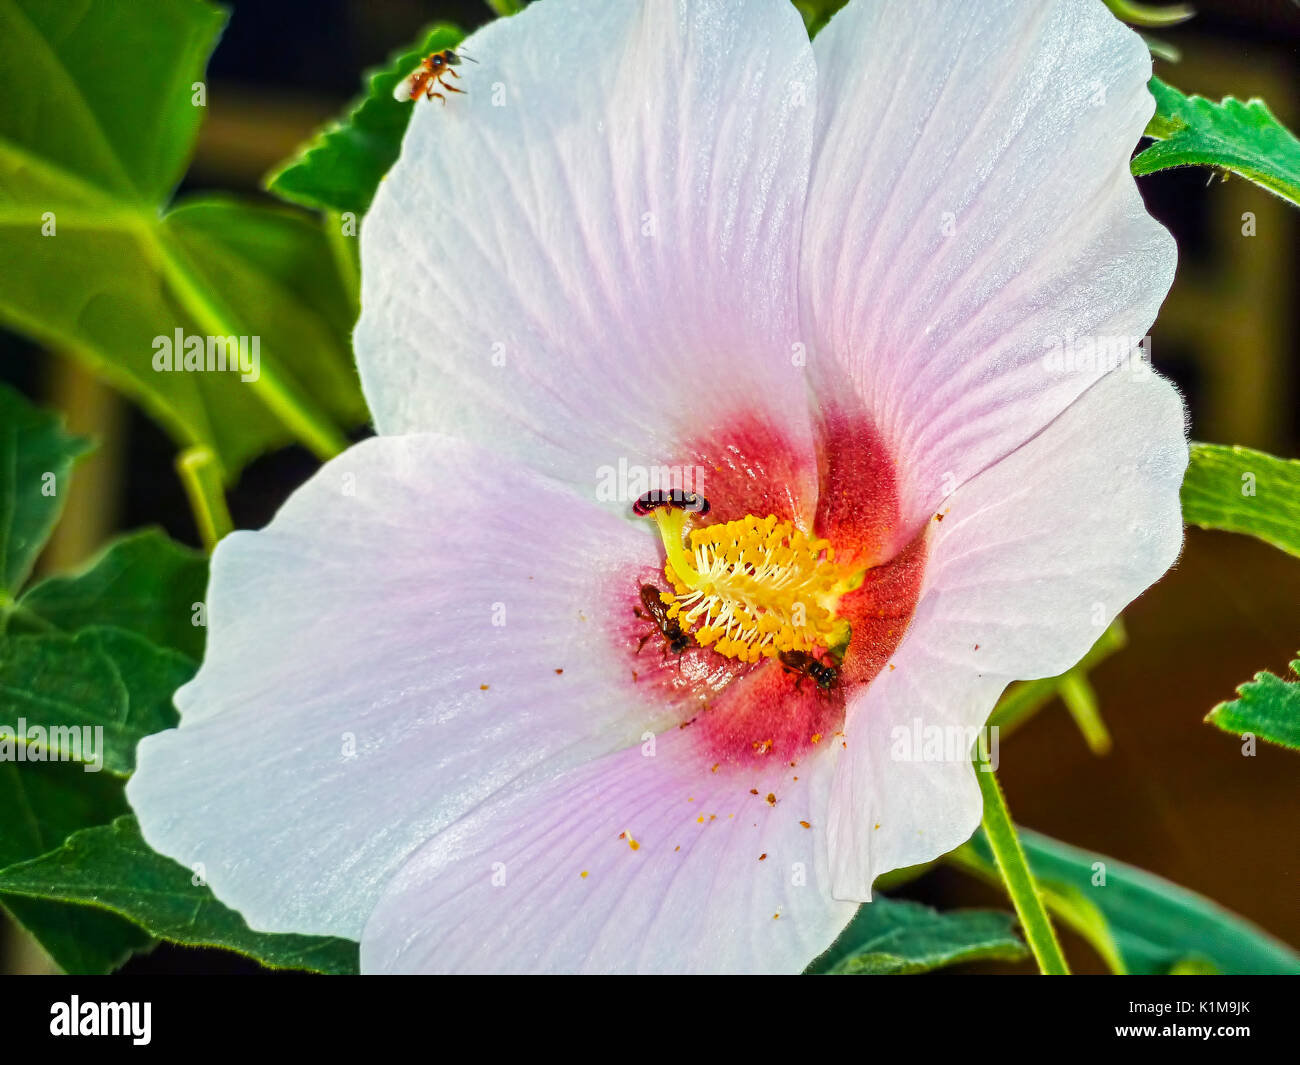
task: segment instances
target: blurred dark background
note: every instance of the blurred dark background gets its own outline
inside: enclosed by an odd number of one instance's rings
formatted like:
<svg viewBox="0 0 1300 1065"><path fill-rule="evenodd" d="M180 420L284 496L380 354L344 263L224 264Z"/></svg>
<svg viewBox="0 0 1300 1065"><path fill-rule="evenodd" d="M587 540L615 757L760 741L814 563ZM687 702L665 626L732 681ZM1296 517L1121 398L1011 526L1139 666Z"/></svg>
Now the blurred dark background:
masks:
<svg viewBox="0 0 1300 1065"><path fill-rule="evenodd" d="M1001 775L1013 814L1031 828L1153 871L1215 899L1294 945L1300 944L1297 755L1260 743L1256 758L1242 757L1240 740L1201 723L1204 713L1260 668L1282 673L1300 648L1300 561L1244 537L1190 530L1183 556L1173 572L1125 612L1130 646L1101 665L1092 677L1116 746L1106 758L1092 755L1058 703L1044 710L1003 746ZM1154 362L1187 397L1194 439L1244 444L1293 457L1300 447L1300 212L1247 182L1192 169L1155 174L1138 182L1151 211L1178 238L1179 277L1152 333ZM234 0L231 20L209 68L209 109L185 189L226 189L261 198L261 177L358 93L362 71L415 40L426 24L445 19L470 30L493 16L482 0ZM100 449L79 466L64 519L41 565L48 570L77 565L117 531L155 523L191 545L199 540L173 465L176 447L143 415L68 359L49 359L22 338L0 331L0 376L40 402L67 412L72 429L98 437ZM1183 53L1179 64L1157 61L1156 73L1190 94L1262 96L1290 129L1300 127L1300 6L1293 0L1206 0L1193 21L1155 35ZM291 448L252 463L229 498L237 526L259 528L318 464L307 452ZM941 868L906 888L902 894L943 907L1005 904L994 890ZM126 972L257 972L257 966L225 954L165 947L127 964ZM0 972L47 972L49 961L14 929L0 927ZM1078 971L1104 971L1088 946L1066 933L1066 950ZM1255 215L1255 236L1242 235L1246 212ZM1026 966L989 966L985 971L1027 970Z"/></svg>

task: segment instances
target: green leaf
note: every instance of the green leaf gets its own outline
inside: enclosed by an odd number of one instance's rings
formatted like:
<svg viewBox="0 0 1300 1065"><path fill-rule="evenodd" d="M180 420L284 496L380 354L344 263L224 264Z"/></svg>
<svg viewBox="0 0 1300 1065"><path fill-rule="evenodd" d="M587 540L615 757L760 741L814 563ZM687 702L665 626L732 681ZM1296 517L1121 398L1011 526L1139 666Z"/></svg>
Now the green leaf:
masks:
<svg viewBox="0 0 1300 1065"><path fill-rule="evenodd" d="M1190 956L1199 956L1229 975L1300 973L1300 956L1278 940L1202 896L1133 866L1055 840L1021 828L1019 834L1031 869L1051 900L1051 893L1077 893L1090 900L1105 917L1115 944L1127 970L1134 974L1163 974ZM982 831L973 836L970 849L989 867L993 858ZM1104 885L1094 883L1104 870Z"/></svg>
<svg viewBox="0 0 1300 1065"><path fill-rule="evenodd" d="M136 746L144 736L175 726L178 718L171 701L174 691L194 675L195 663L175 651L159 648L131 632L107 627L90 627L74 635L17 636L0 644L0 722L16 731L18 718L25 722L24 734L36 726L44 730L43 751L28 746L26 757L50 754L95 763L110 773L125 776L134 770ZM85 743L87 729L103 729L88 749Z"/></svg>
<svg viewBox="0 0 1300 1065"><path fill-rule="evenodd" d="M1269 742L1300 751L1300 679L1288 681L1266 671L1255 673L1254 680L1238 686L1238 699L1218 704L1206 717L1206 721L1226 731L1239 735L1250 733ZM1300 678L1300 658L1289 663L1291 672Z"/></svg>
<svg viewBox="0 0 1300 1065"><path fill-rule="evenodd" d="M254 391L278 421L276 435L288 439L279 423L294 430L294 436L324 454L335 445L297 412L318 403L334 425L358 426L368 415L351 358L350 335L358 310L357 297L341 275L331 242L319 224L285 208L253 206L223 195L187 200L165 215L156 231L168 258L164 270L207 334L259 338L260 363L254 380L245 381L242 374L230 374L230 387ZM223 427L223 432L244 432L243 423Z"/></svg>
<svg viewBox="0 0 1300 1065"><path fill-rule="evenodd" d="M270 448L296 439L326 457L347 446L342 430L365 417L352 369L348 331L352 305L327 236L317 226L275 210L219 200L194 202L166 215L166 199L185 166L203 110L191 101L226 15L206 0L86 0L76 5L0 0L0 99L0 253L8 267L0 295L0 321L59 351L73 355L142 404L182 445L209 444L220 458L228 479L249 459ZM258 337L260 369L253 381L229 370L156 371L157 338L170 341L178 329L191 338Z"/></svg>
<svg viewBox="0 0 1300 1065"><path fill-rule="evenodd" d="M412 109L411 103L396 100L392 94L398 82L407 75L430 53L460 44L464 33L450 24L438 24L427 29L420 45L393 55L385 66L368 73L367 92L351 105L345 118L324 128L293 157L266 178L266 187L278 196L301 205L362 216L368 209L380 181L396 161Z"/></svg>
<svg viewBox="0 0 1300 1065"><path fill-rule="evenodd" d="M140 927L112 913L38 899L0 894L0 903L10 916L34 938L60 970L70 975L103 975L114 971L134 955L152 949L157 943Z"/></svg>
<svg viewBox="0 0 1300 1065"><path fill-rule="evenodd" d="M225 22L225 12L204 0L141 0L128 4L92 0L76 4L54 4L38 0L5 0L0 6L0 95L8 104L0 113L0 157L18 164L18 180L32 183L15 190L18 200L56 180L94 188L118 201L147 206L161 201L181 178L202 114L190 104L191 83L200 78L206 59Z"/></svg>
<svg viewBox="0 0 1300 1065"><path fill-rule="evenodd" d="M358 966L358 944L341 938L253 933L238 914L218 902L207 887L195 886L191 870L152 851L143 841L134 817L124 815L108 825L87 829L71 836L61 848L40 858L0 870L0 893L64 901L100 908L131 920L157 938L187 946L221 948L243 954L270 968L304 969L324 973L356 973Z"/></svg>
<svg viewBox="0 0 1300 1065"><path fill-rule="evenodd" d="M1027 949L1013 931L1014 915L1005 912L982 910L957 910L944 913L915 902L880 897L862 906L831 948L809 966L808 974L837 975L878 975L919 973L958 963L979 960L1019 960L1027 956Z"/></svg>
<svg viewBox="0 0 1300 1065"><path fill-rule="evenodd" d="M22 763L0 761L0 838L0 868L34 858L57 847L73 832L109 821L128 810L121 781L105 774L87 773L76 763ZM133 953L147 948L154 941L137 926L109 913L44 900L0 893L0 904L33 935L61 969L74 975L110 972Z"/></svg>
<svg viewBox="0 0 1300 1065"><path fill-rule="evenodd" d="M115 540L79 574L52 576L32 586L18 601L19 610L11 618L9 631L14 634L55 628L71 634L90 625L110 626L132 632L163 648L170 648L195 661L202 659L205 631L195 606L203 603L207 579L207 558L171 540L158 530L146 529Z"/></svg>
<svg viewBox="0 0 1300 1065"><path fill-rule="evenodd" d="M0 382L0 605L12 599L28 576L57 519L66 497L68 478L75 458L89 449L89 442L65 432L61 419L30 404L22 395Z"/></svg>
<svg viewBox="0 0 1300 1065"><path fill-rule="evenodd" d="M1218 104L1199 96L1188 96L1155 77L1149 83L1157 104L1156 112L1145 133L1158 141L1133 159L1130 170L1138 176L1177 166L1200 165L1221 168L1243 176L1296 205L1300 205L1300 141L1281 124L1260 98L1244 102L1228 96Z"/></svg>
<svg viewBox="0 0 1300 1065"><path fill-rule="evenodd" d="M1174 964L1169 970L1169 975L1221 975L1218 969L1209 960L1202 957L1193 955Z"/></svg>
<svg viewBox="0 0 1300 1065"><path fill-rule="evenodd" d="M1197 443L1192 445L1190 462L1182 488L1181 495L1185 521L1198 527L1249 534L1291 554L1300 556L1300 461L1284 459L1248 448Z"/></svg>

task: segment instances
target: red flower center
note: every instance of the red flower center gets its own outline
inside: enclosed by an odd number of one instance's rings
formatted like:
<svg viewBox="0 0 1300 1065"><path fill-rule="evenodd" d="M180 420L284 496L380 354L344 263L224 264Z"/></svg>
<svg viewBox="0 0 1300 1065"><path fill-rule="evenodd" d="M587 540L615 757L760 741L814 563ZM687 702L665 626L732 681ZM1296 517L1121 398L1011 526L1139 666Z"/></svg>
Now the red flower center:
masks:
<svg viewBox="0 0 1300 1065"><path fill-rule="evenodd" d="M924 567L925 531L901 527L895 465L878 433L864 416L835 412L825 416L818 435L817 469L805 469L781 435L759 423L727 427L687 450L685 468L703 468L704 483L687 486L709 499L708 523L660 507L661 525L695 524L696 533L684 539L685 557L675 551L667 532L668 558L652 559L617 585L626 602L626 625L614 635L636 682L678 711L679 727L692 729L709 768L785 766L826 745L841 743L846 702L888 665L916 606ZM708 568L718 557L711 547L722 540L744 564L743 579L752 581L776 572L771 614L708 605L709 594L726 603L711 578L730 579L735 572ZM829 620L819 615L801 627L788 625L791 582L810 574L808 587L835 590L824 599L834 613ZM722 622L751 623L752 635L744 643L726 634ZM760 541L784 567L767 568L752 544ZM849 636L845 647L829 634L839 625Z"/></svg>

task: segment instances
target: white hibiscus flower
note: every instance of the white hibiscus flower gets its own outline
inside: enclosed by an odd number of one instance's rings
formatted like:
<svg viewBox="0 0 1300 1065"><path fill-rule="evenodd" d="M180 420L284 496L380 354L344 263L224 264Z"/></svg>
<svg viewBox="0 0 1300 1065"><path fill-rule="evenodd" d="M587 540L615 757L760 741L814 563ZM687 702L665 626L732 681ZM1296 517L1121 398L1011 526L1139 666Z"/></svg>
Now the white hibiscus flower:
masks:
<svg viewBox="0 0 1300 1065"><path fill-rule="evenodd" d="M232 534L213 555L206 661L177 697L181 727L144 740L128 793L151 845L185 862L202 862L214 891L258 929L356 937L365 971L798 971L829 945L882 872L932 859L965 841L981 818L971 763L896 757L890 737L917 724L977 729L1010 679L1055 675L1072 665L1120 610L1172 564L1182 542L1178 490L1187 455L1181 401L1168 382L1096 359L1052 359L1081 338L1142 337L1173 279L1175 245L1145 211L1126 164L1153 108L1145 46L1096 0L960 3L853 0L811 44L787 0L543 0L469 38L459 97L417 102L401 154L364 223L358 361L378 434L323 467L262 531ZM707 516L661 506L648 520L607 495L609 472L665 469L709 500Z"/></svg>

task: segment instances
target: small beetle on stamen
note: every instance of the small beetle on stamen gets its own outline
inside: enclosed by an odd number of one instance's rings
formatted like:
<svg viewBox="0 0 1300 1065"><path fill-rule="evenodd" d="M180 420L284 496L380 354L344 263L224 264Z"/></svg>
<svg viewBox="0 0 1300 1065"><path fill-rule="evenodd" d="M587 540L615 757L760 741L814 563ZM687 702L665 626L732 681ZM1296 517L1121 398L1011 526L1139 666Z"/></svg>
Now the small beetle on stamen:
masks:
<svg viewBox="0 0 1300 1065"><path fill-rule="evenodd" d="M417 68L399 83L394 90L394 97L401 101L415 100L422 94L428 99L437 98L446 106L446 97L435 89L440 88L450 92L465 94L465 91L449 84L442 80L449 74L459 80L460 76L453 68L461 63L462 58L477 63L472 57L448 48L425 57Z"/></svg>
<svg viewBox="0 0 1300 1065"><path fill-rule="evenodd" d="M812 677L821 692L830 692L839 683L839 672L836 667L827 665L808 652L788 650L778 653L778 659L786 670L800 674L795 686L797 690L804 676Z"/></svg>
<svg viewBox="0 0 1300 1065"><path fill-rule="evenodd" d="M652 490L645 493L636 500L632 507L634 515L641 517L649 515L653 510L665 506L703 516L709 513L710 505L707 499L697 493L679 489L670 490Z"/></svg>
<svg viewBox="0 0 1300 1065"><path fill-rule="evenodd" d="M670 651L680 656L690 644L689 635L682 629L678 618L668 616L668 608L662 600L660 589L654 585L646 583L640 587L640 597L647 613L642 613L640 609L634 608L637 617L647 617L654 622L656 628L665 641L665 655ZM652 634L647 632L638 644L637 649L638 655Z"/></svg>

